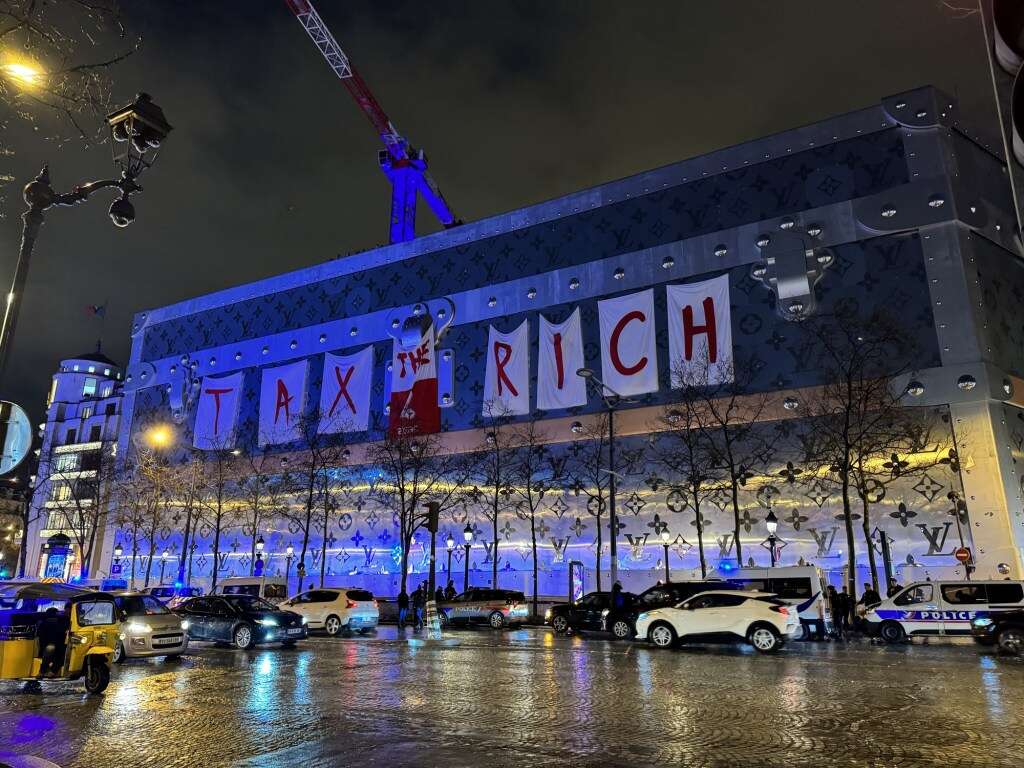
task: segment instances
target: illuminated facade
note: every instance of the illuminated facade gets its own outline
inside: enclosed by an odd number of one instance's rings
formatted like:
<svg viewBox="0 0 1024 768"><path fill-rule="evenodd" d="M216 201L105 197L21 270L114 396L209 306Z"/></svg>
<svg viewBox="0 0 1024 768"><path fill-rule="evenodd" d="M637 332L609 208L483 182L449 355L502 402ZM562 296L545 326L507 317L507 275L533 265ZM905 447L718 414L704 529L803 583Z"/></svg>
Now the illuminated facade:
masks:
<svg viewBox="0 0 1024 768"><path fill-rule="evenodd" d="M1024 265L1014 240L1015 214L1002 160L983 138L966 132L951 101L931 88L891 97L872 107L405 243L380 248L136 315L118 450L130 453L144 430L156 423L175 423L177 461L191 450L201 380L241 373L234 451L249 452L257 445L262 370L305 359L302 399L308 411L320 402L324 356L373 349L369 429L358 440L378 440L387 429L393 317L422 301L433 313L449 299L455 311L438 366L441 429L465 445L483 445L489 328L508 335L528 321L530 409L536 410L539 315L559 324L580 309L584 364L603 376L598 301L652 290L658 386L618 412L618 568L626 588L641 588L664 574L662 530L669 530L669 564L674 578L694 574L698 561L695 512L647 457L656 419L679 393L671 388L666 285L727 279L731 347L754 365L750 392L772 392L798 407L781 409L757 428L773 448L740 494L742 561L736 562L733 511L724 493L709 495L700 512L709 569L768 563L764 519L770 506L779 517L783 564L812 563L838 575L848 555L836 486L816 467L802 465L800 400L823 379L798 331L799 318L853 309L864 317L882 308L895 314L914 347L913 405L926 408L948 438L930 446L947 460L887 483L870 499L871 533L889 538L893 571L899 579L964 572L952 554L962 541L972 551L979 576L1020 578L1024 535L1017 457L1024 448L1024 330L1017 311L1024 293ZM396 534L391 513L349 488L325 529L313 534L305 570L314 575L325 558L329 583L361 581L384 593L395 588ZM564 594L569 561L596 568L595 507L585 487L568 479L544 498L538 527L542 594ZM442 513L438 563L447 566L443 542L450 533L456 541L452 577L461 584L463 528L475 528L470 581L488 583L492 557L498 556L501 585L528 587L532 561L529 525L513 508L501 514L497 547L481 509L469 504ZM179 520L172 520L159 531L155 549L190 558L194 582L250 572L253 532L240 525L222 532L221 558L213 558L212 527L201 521L191 551L183 552ZM592 422L604 407L592 392L585 405L543 412L553 461L571 464L584 449L571 427ZM263 528L268 573L284 572L286 546L297 546L295 527L280 519ZM411 551L414 572L426 571L426 536L421 532ZM858 579L867 581L867 545L857 520ZM125 532L110 528L104 543L106 559ZM950 491L966 502L967 510L950 516ZM608 570L607 531L601 560Z"/></svg>

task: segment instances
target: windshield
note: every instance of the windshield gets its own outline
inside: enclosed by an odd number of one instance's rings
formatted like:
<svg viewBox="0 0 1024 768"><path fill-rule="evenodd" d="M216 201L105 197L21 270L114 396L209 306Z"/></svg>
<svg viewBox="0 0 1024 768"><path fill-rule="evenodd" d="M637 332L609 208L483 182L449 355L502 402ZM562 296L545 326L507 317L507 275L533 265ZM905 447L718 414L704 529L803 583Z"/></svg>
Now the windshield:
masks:
<svg viewBox="0 0 1024 768"><path fill-rule="evenodd" d="M254 583L252 584L236 584L225 586L223 589L223 595L244 595L259 596L259 584Z"/></svg>
<svg viewBox="0 0 1024 768"><path fill-rule="evenodd" d="M168 609L157 599L150 595L140 595L136 596L131 596L117 597L116 602L119 608L123 610L128 616L160 615L169 613Z"/></svg>
<svg viewBox="0 0 1024 768"><path fill-rule="evenodd" d="M225 600L237 609L249 611L276 611L277 607L273 604L261 598L247 595L226 595Z"/></svg>

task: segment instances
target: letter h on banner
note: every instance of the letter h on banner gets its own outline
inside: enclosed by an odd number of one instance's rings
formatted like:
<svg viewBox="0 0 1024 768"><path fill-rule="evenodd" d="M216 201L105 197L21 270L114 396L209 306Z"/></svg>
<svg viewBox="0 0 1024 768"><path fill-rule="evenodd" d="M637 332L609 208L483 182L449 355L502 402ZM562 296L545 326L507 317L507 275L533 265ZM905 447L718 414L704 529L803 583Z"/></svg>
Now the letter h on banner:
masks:
<svg viewBox="0 0 1024 768"><path fill-rule="evenodd" d="M716 384L733 380L731 314L728 274L698 283L666 286L669 335L669 352L672 388L680 388L688 384Z"/></svg>

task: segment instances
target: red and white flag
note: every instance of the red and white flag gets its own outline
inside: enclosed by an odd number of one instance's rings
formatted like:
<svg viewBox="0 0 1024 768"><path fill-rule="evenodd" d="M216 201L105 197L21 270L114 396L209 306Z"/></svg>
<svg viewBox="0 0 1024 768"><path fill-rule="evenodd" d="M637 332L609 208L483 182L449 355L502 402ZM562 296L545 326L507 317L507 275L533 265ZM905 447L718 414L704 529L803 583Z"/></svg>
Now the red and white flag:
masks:
<svg viewBox="0 0 1024 768"><path fill-rule="evenodd" d="M485 381L482 409L483 416L523 415L529 413L529 329L528 320L524 320L518 328L509 333L502 333L489 326Z"/></svg>
<svg viewBox="0 0 1024 768"><path fill-rule="evenodd" d="M656 353L653 290L649 289L637 293L598 302L601 343L602 377L605 384L620 395L632 395L658 391L658 374Z"/></svg>
<svg viewBox="0 0 1024 768"><path fill-rule="evenodd" d="M358 352L348 355L325 354L321 393L318 429L320 433L333 433L359 431L367 431L369 422L369 412L373 359L373 346L368 346Z"/></svg>
<svg viewBox="0 0 1024 768"><path fill-rule="evenodd" d="M433 323L421 336L417 343L408 347L403 346L395 338L393 349L389 422L389 435L393 438L440 432L440 409L438 403L438 386Z"/></svg>
<svg viewBox="0 0 1024 768"><path fill-rule="evenodd" d="M680 388L687 384L716 384L733 380L731 316L728 274L702 282L666 286L669 336L669 355L671 370L671 387Z"/></svg>
<svg viewBox="0 0 1024 768"><path fill-rule="evenodd" d="M578 307L562 324L551 324L544 316L540 315L537 394L537 408L544 410L562 409L585 405L587 401L586 381L575 373L585 365L581 328L580 313Z"/></svg>
<svg viewBox="0 0 1024 768"><path fill-rule="evenodd" d="M204 377L200 388L193 434L193 447L202 450L221 450L233 448L236 440L236 430L243 383L242 371L228 376L218 377Z"/></svg>
<svg viewBox="0 0 1024 768"><path fill-rule="evenodd" d="M259 442L260 446L286 443L296 441L303 437L301 421L304 415L306 380L308 361L302 360L289 364L263 370L259 414Z"/></svg>

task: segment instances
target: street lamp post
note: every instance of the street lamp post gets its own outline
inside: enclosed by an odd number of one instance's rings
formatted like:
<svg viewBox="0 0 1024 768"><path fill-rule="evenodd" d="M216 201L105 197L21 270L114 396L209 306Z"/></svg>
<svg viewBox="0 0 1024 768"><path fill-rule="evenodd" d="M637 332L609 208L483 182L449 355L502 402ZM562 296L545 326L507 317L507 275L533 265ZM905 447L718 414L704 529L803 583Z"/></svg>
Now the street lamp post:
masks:
<svg viewBox="0 0 1024 768"><path fill-rule="evenodd" d="M290 542L286 548L286 586L289 580L291 563L294 552L294 548ZM300 579L299 592L303 591L302 590L301 580Z"/></svg>
<svg viewBox="0 0 1024 768"><path fill-rule="evenodd" d="M165 548L161 554L161 562L160 577L159 584L162 586L164 582L164 572L166 564L169 557L169 551Z"/></svg>
<svg viewBox="0 0 1024 768"><path fill-rule="evenodd" d="M447 558L447 569L448 579L451 579L451 565L453 552L455 545L454 537L449 533L446 540Z"/></svg>
<svg viewBox="0 0 1024 768"><path fill-rule="evenodd" d="M665 579L667 585L670 581L669 548L671 535L667 529L666 529L661 532L662 545L664 549L664 557Z"/></svg>
<svg viewBox="0 0 1024 768"><path fill-rule="evenodd" d="M153 164L161 144L172 129L161 110L146 93L140 93L132 103L108 115L106 119L111 133L114 164L121 170L119 178L94 181L75 186L69 193L56 193L51 185L48 166L44 166L37 177L24 188L23 197L28 207L23 216L22 240L11 288L7 295L3 321L0 331L0 377L5 372L35 242L44 219L44 212L55 206L73 206L88 199L97 190L109 188L120 190L120 195L109 207L109 216L117 227L127 227L136 217L129 195L142 191L136 180L142 172Z"/></svg>
<svg viewBox="0 0 1024 768"><path fill-rule="evenodd" d="M465 550L464 593L468 591L469 581L469 565L471 545L474 534L472 527L467 523L466 527L463 532L465 542L464 546Z"/></svg>
<svg viewBox="0 0 1024 768"><path fill-rule="evenodd" d="M603 401L608 416L609 494L610 559L610 573L612 586L618 581L617 568L617 534L618 530L616 506L615 438L614 415L616 410L624 404L631 404L636 401L622 396L606 384L589 368L581 368L576 371L577 375L596 386Z"/></svg>
<svg viewBox="0 0 1024 768"><path fill-rule="evenodd" d="M776 550L778 539L776 535L778 524L778 520L773 510L769 508L768 514L765 519L766 526L768 533L767 541L771 559L771 567L775 568L777 559Z"/></svg>

